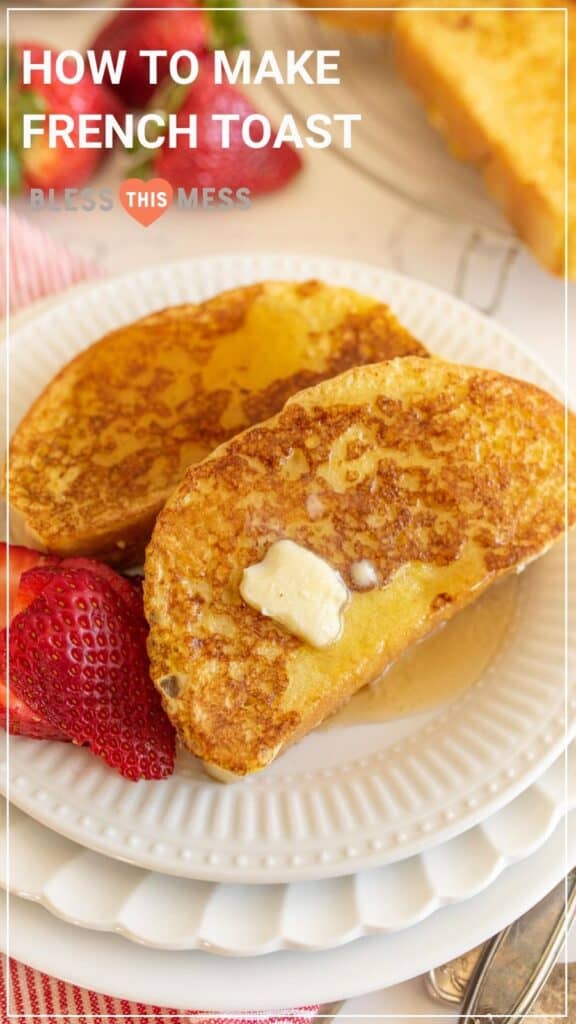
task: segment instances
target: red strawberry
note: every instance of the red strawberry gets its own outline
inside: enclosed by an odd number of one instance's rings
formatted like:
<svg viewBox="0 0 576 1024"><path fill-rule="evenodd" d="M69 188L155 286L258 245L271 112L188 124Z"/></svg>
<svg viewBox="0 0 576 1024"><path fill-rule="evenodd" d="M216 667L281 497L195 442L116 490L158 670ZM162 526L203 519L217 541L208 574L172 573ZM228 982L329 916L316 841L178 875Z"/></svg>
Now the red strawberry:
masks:
<svg viewBox="0 0 576 1024"><path fill-rule="evenodd" d="M143 616L143 601L142 590L137 577L133 578L134 582L129 578L121 575L106 564L92 559L82 557L66 558L61 562L61 568L84 569L91 571L105 580L116 592L128 606L131 611L137 616Z"/></svg>
<svg viewBox="0 0 576 1024"><path fill-rule="evenodd" d="M28 113L67 114L76 118L82 114L121 114L121 104L106 86L96 85L88 72L74 85L60 83L53 74L51 84L44 84L41 71L32 71L31 85L22 85L21 56L23 49L30 50L33 63L41 61L44 50L50 47L20 43L10 48L10 134L8 156L6 162L12 191L17 192L24 187L53 188L59 191L65 188L80 188L89 180L106 151L94 148L67 148L63 140L59 140L55 148L49 148L45 136L36 136L30 148L23 150L21 135L23 115ZM6 136L6 102L0 111L0 131ZM72 137L78 137L74 131Z"/></svg>
<svg viewBox="0 0 576 1024"><path fill-rule="evenodd" d="M186 0L129 0L125 7L106 22L90 47L99 56L106 49L115 57L120 50L126 50L126 58L120 83L115 87L127 106L144 107L150 99L156 87L149 82L148 61L139 55L142 50L165 50L167 55L158 59L158 84L168 75L170 57L177 51L185 49L199 56L207 51L211 44L227 48L243 41L239 26L237 13L233 9L217 12L201 11L193 1L189 10L176 10L169 14L170 9L186 7ZM131 8L143 8L163 7L162 11L137 11L131 12Z"/></svg>
<svg viewBox="0 0 576 1024"><path fill-rule="evenodd" d="M8 552L8 544L1 542L0 547L0 629L7 625L7 576L8 582L10 613L11 620L17 612L17 594L22 574L33 567L54 565L58 562L58 558L21 546L11 544Z"/></svg>
<svg viewBox="0 0 576 1024"><path fill-rule="evenodd" d="M75 743L88 745L92 751L125 776L133 780L163 778L173 773L175 744L174 731L162 708L159 696L150 679L146 649L147 626L144 617L133 614L122 598L103 576L86 569L68 569L58 572L37 599L13 621L11 628L11 684L16 696L57 729L69 735Z"/></svg>
<svg viewBox="0 0 576 1024"><path fill-rule="evenodd" d="M9 717L7 713L7 700L8 696L5 683L6 653L6 628L0 631L0 726L6 731L13 735L21 735L28 738L67 741L68 737L57 730L30 709L24 702L17 698L10 687Z"/></svg>
<svg viewBox="0 0 576 1024"><path fill-rule="evenodd" d="M136 579L134 584L117 573L108 566L91 559L81 558L70 558L60 562L56 557L43 555L29 549L12 546L11 551L11 573L14 577L14 584L17 588L11 599L11 620L30 605L64 567L87 568L106 579L135 614L142 616L142 595ZM10 733L38 739L69 740L66 736L37 715L22 701L15 696L11 686L9 728ZM4 679L6 658L6 629L0 635L0 727L8 728L6 709L7 695ZM5 551L1 564L5 570Z"/></svg>
<svg viewBox="0 0 576 1024"><path fill-rule="evenodd" d="M81 557L73 557L59 561L53 558L54 564L41 564L25 571L20 578L16 595L12 608L11 619L30 605L39 595L53 578L54 574L65 568L82 568L87 569L107 580L110 585L119 595L136 615L143 615L143 601L141 587L138 582L138 577L128 578L121 575L106 564L92 559Z"/></svg>
<svg viewBox="0 0 576 1024"><path fill-rule="evenodd" d="M269 144L254 150L245 144L241 135L241 122L256 111L249 100L235 87L227 84L216 85L213 78L213 63L209 57L204 62L197 81L189 87L183 103L177 113L177 126L188 126L189 114L196 114L198 127L197 148L190 149L184 136L179 146L171 149L166 146L159 150L153 164L154 173L169 180L174 187L191 188L228 188L234 191L245 187L252 195L273 191L287 184L303 165L297 150L287 143L282 143L276 150L273 146L274 132ZM241 119L230 126L230 148L224 149L221 143L221 125L212 119L212 114L239 114ZM262 138L261 125L253 128L252 136L255 141Z"/></svg>
<svg viewBox="0 0 576 1024"><path fill-rule="evenodd" d="M11 619L12 620L29 606L38 597L53 578L58 569L58 565L39 565L27 570L21 576L15 600L13 605Z"/></svg>

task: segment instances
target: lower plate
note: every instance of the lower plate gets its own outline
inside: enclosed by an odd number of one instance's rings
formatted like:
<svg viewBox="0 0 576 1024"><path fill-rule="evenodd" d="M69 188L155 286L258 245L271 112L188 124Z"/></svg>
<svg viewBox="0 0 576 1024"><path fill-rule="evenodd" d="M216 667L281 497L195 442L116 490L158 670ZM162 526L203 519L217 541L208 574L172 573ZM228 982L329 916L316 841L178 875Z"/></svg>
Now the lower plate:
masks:
<svg viewBox="0 0 576 1024"><path fill-rule="evenodd" d="M458 955L494 934L539 901L576 861L576 810L558 826L539 852L505 871L485 892L464 903L437 912L425 922L394 935L361 939L335 950L316 953L283 952L264 957L230 959L203 952L165 952L140 948L118 937L80 929L55 919L40 907L13 896L10 900L9 955L45 972L102 993L165 1007L193 1007L211 1011L236 1012L244 1009L263 1010L342 999L396 984ZM8 946L4 917L0 939L4 951Z"/></svg>
<svg viewBox="0 0 576 1024"><path fill-rule="evenodd" d="M445 905L458 903L481 892L510 865L537 851L550 835L564 812L576 806L576 772L572 772L566 787L565 760L562 756L541 778L516 799L476 827L450 841L397 864L331 880L268 886L212 884L158 874L91 852L43 826L12 806L10 810L10 845L6 845L6 820L0 819L0 882L14 894L39 903L64 921L105 932L113 932L138 943L158 949L207 949L223 955L252 956L289 949L320 950L337 947L366 935L383 934L410 927ZM576 763L576 741L570 749Z"/></svg>

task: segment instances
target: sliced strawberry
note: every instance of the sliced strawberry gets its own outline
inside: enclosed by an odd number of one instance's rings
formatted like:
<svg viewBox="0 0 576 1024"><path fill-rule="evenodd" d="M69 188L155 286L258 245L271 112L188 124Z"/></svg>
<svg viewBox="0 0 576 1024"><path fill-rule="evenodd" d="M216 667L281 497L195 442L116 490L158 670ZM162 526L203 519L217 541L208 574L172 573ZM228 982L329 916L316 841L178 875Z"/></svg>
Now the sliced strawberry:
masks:
<svg viewBox="0 0 576 1024"><path fill-rule="evenodd" d="M34 601L11 625L11 686L17 696L54 727L68 735L78 744L87 744L93 752L131 780L164 778L173 772L175 751L174 731L162 708L159 696L150 679L146 648L147 626L143 616L132 613L125 601L101 574L82 568L63 568Z"/></svg>
<svg viewBox="0 0 576 1024"><path fill-rule="evenodd" d="M0 631L0 726L11 734L24 736L28 738L67 741L68 737L56 729L34 712L21 700L10 690L9 715L7 710L8 700L8 695L5 683L6 653L6 628Z"/></svg>
<svg viewBox="0 0 576 1024"><path fill-rule="evenodd" d="M106 564L95 560L82 557L65 558L60 563L55 559L55 564L39 565L25 571L21 576L12 609L12 618L30 605L39 595L53 578L54 574L65 568L82 568L87 569L106 579L136 615L142 615L143 611L142 591L137 581L137 576L132 579L122 576Z"/></svg>
<svg viewBox="0 0 576 1024"><path fill-rule="evenodd" d="M106 580L109 584L123 600L137 617L143 616L143 600L141 587L127 577L121 575L106 564L95 560L82 557L66 558L61 562L61 568L80 569L86 569Z"/></svg>
<svg viewBox="0 0 576 1024"><path fill-rule="evenodd" d="M242 139L241 124L246 117L257 112L245 95L233 86L225 84L216 85L213 76L213 58L205 58L197 81L190 86L176 117L178 126L188 126L189 114L197 115L197 147L191 150L187 144L184 135L180 146L171 149L166 146L159 150L153 165L154 173L168 180L176 188L212 188L216 190L227 188L235 192L243 188L248 189L252 195L273 191L286 185L301 168L302 162L298 152L286 142L274 149L274 132L267 145L257 149L249 148ZM230 126L230 148L223 149L220 124L212 119L214 114L239 114L241 119ZM253 129L253 140L263 139L260 125Z"/></svg>
<svg viewBox="0 0 576 1024"><path fill-rule="evenodd" d="M11 616L12 620L21 612L25 610L42 592L58 571L58 565L39 565L25 571L22 575L20 579L15 599L12 608Z"/></svg>
<svg viewBox="0 0 576 1024"><path fill-rule="evenodd" d="M13 618L16 613L16 599L21 576L25 572L35 566L47 566L57 564L58 560L55 556L48 555L22 546L10 545L9 550L6 543L0 542L0 628L4 628L7 624L7 589L9 593L10 618Z"/></svg>
<svg viewBox="0 0 576 1024"><path fill-rule="evenodd" d="M106 579L135 614L142 616L142 596L139 587L104 564L85 558L70 558L61 562L55 557L42 555L29 549L11 547L11 568L18 568L41 559L40 564L34 564L22 572L18 581L16 593L11 603L11 620L31 605L64 567L87 568ZM41 739L68 740L66 736L36 714L21 700L16 697L11 686L10 701L9 732L13 734ZM2 630L0 639L0 726L7 729L7 717L6 710L7 694L4 680L6 652L6 630Z"/></svg>

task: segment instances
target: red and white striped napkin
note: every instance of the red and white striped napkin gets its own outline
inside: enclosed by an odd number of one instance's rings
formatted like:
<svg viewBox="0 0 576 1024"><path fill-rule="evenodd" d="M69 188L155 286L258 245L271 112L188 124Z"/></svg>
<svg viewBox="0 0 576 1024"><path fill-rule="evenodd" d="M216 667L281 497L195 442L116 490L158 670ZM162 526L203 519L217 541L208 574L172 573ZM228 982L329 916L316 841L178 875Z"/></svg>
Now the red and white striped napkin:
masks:
<svg viewBox="0 0 576 1024"><path fill-rule="evenodd" d="M218 1024L225 1019L212 1015L203 1015L201 1010L170 1009L136 1003L89 991L49 976L12 959L9 966L9 986L6 985L6 957L0 959L0 995L3 1024L8 1024L16 1018L41 1018L43 1024L89 1024L95 1020L111 1018L122 1019L147 1018L157 1024L167 1017L175 1024L189 1024L189 1017L199 1015L210 1024ZM27 220L10 212L9 247L6 230L6 211L3 206L0 210L0 257L1 315L6 316L6 285L8 276L10 309L12 313L40 299L100 273L96 263L76 254L44 232L29 224ZM306 1024L316 1008L312 1007L273 1016L258 1013L241 1015L242 1020L263 1024L290 1021L294 1024ZM10 1006L6 1005L6 991L10 996ZM118 970L121 975L122 965L119 961ZM5 259L9 251L9 267Z"/></svg>
<svg viewBox="0 0 576 1024"><path fill-rule="evenodd" d="M98 275L100 271L96 262L80 254L73 253L49 234L33 225L26 219L10 211L9 226L6 209L3 205L0 209L0 317L6 317L8 300L11 314L26 306L55 292L63 290L85 279Z"/></svg>
<svg viewBox="0 0 576 1024"><path fill-rule="evenodd" d="M167 1009L103 995L65 983L11 959L8 990L11 1004L9 1008L3 1007L2 1024L8 1024L16 1018L42 1018L43 1024L80 1024L113 1018L118 1021L136 1018L147 1019L153 1024L160 1024L166 1017L174 1024L190 1024L190 1016L206 1024L229 1024L232 1015L220 1016L196 1010ZM310 1024L310 1019L316 1008L308 1008L269 1016L265 1014L241 1014L234 1019L251 1024ZM4 998L6 990L5 961L0 961L0 989Z"/></svg>

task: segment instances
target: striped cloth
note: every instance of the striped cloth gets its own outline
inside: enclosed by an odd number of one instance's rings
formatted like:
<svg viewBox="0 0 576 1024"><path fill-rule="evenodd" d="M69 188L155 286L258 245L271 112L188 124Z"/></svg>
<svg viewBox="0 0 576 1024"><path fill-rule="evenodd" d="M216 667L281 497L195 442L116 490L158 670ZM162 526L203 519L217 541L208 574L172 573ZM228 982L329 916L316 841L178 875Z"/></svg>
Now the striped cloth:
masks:
<svg viewBox="0 0 576 1024"><path fill-rule="evenodd" d="M173 1024L188 1024L191 1016L206 1024L230 1024L230 1014L226 1017L204 1014L200 1011L169 1009L118 999L67 984L11 959L9 982L10 1008L6 1008L5 957L0 962L0 990L3 1003L2 1024L13 1024L15 1018L39 1019L37 1024L82 1024L112 1018L119 1020L135 1018L147 1018L153 1024L159 1024L167 1018ZM234 1019L252 1024L310 1024L310 1018L317 1008L313 1007L270 1016L265 1014L243 1015Z"/></svg>
<svg viewBox="0 0 576 1024"><path fill-rule="evenodd" d="M6 957L0 958L0 1000L2 1024L11 1024L16 1017L37 1018L44 1024L84 1024L113 1017L117 1019L147 1018L157 1024L167 1017L175 1024L182 1024L202 1011L169 1009L135 1003L86 990L49 976L14 960L10 961L9 986L6 985ZM71 252L63 245L10 210L10 233L9 300L12 313L39 299L100 273L96 263ZM295 1024L305 1024L316 1008L308 1008L297 1011L289 1011L283 1016L269 1016L256 1013L244 1016L243 1020L269 1024L288 1020ZM6 209L0 206L0 243L2 247L0 270L1 298L1 316L6 315ZM201 1015L210 1024L220 1024L225 1018ZM6 1005L7 987L10 995L10 1006Z"/></svg>
<svg viewBox="0 0 576 1024"><path fill-rule="evenodd" d="M54 292L63 290L85 279L96 275L100 272L96 262L79 254L75 254L48 234L11 210L9 222L9 242L8 237L6 209L3 205L0 209L0 317L6 317L7 296L12 313ZM7 253L9 245L9 269L7 265Z"/></svg>

